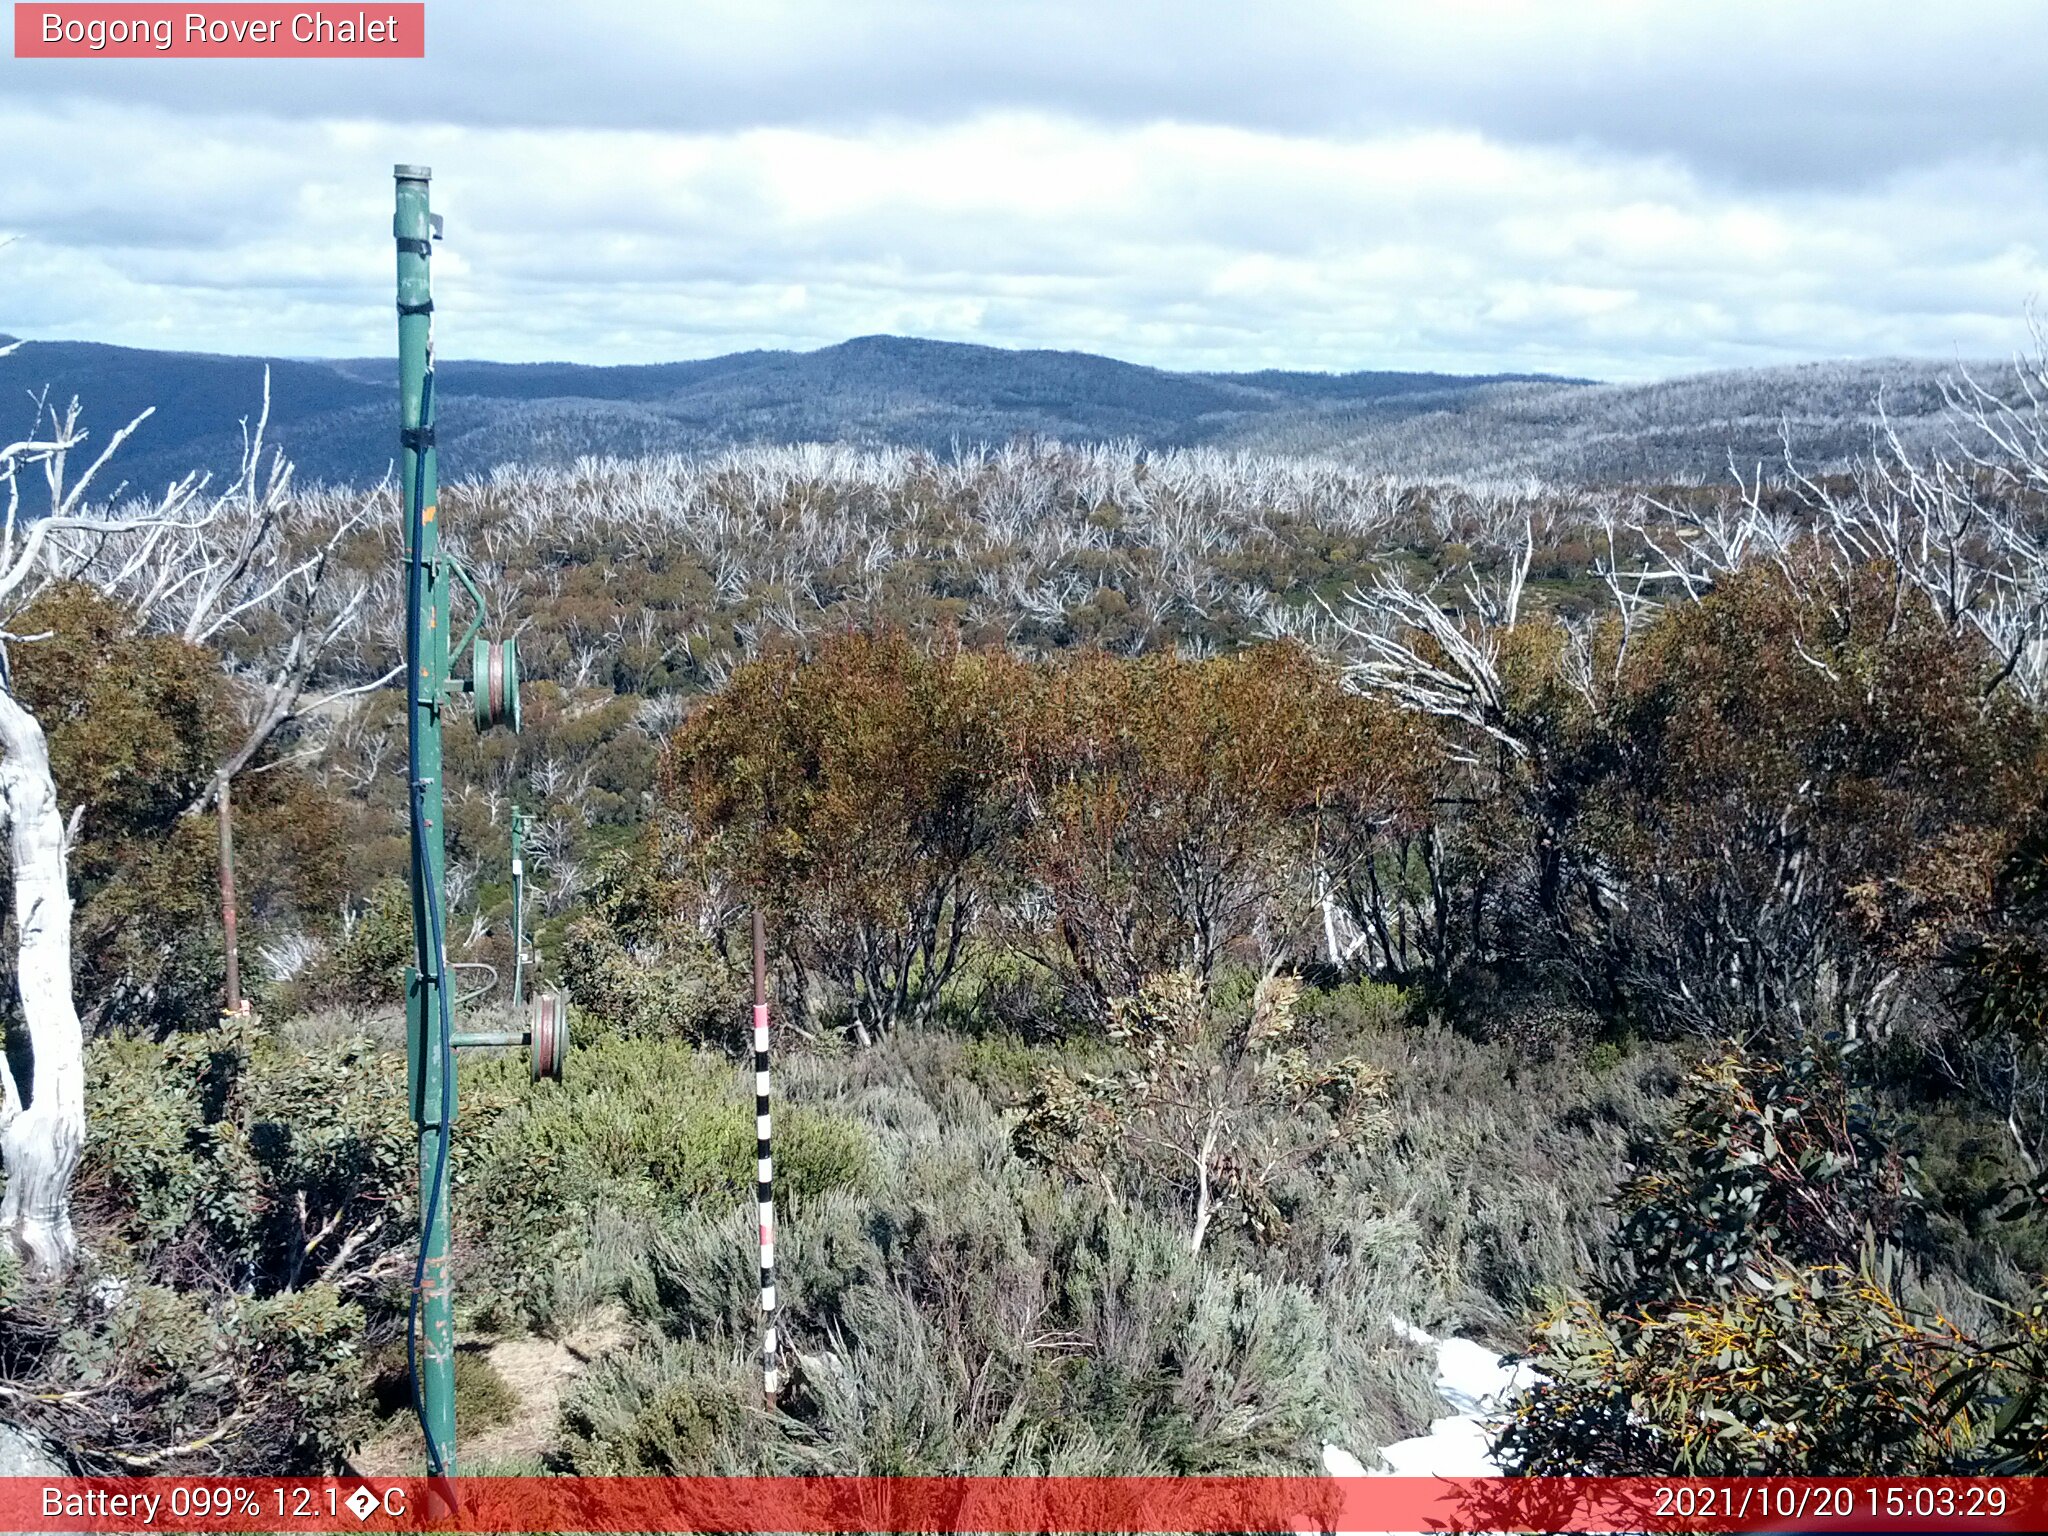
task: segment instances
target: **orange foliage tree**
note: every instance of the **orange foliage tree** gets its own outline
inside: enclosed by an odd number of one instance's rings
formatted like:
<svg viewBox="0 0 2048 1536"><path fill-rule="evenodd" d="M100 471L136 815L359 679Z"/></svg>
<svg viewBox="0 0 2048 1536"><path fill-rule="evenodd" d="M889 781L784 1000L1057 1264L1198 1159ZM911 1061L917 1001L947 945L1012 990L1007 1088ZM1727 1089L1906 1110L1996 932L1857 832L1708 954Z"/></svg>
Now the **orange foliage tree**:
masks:
<svg viewBox="0 0 2048 1536"><path fill-rule="evenodd" d="M949 644L925 649L891 632L830 638L807 663L789 655L765 659L737 671L729 687L691 718L673 741L664 771L671 803L682 809L706 874L770 912L778 955L801 992L812 977L829 985L850 1012L846 1023L860 1040L929 1012L962 960L977 916L1002 872L998 855L1013 829L1005 746L1031 693L1028 671L1002 653L967 652Z"/></svg>
<svg viewBox="0 0 2048 1536"><path fill-rule="evenodd" d="M1337 677L1298 647L1278 644L1200 663L1162 654L1129 661L1092 653L1050 667L1037 707L1025 717L1015 756L1025 825L1021 869L1035 900L1022 909L1027 942L1100 1017L1154 974L1184 969L1206 982L1221 957L1248 943L1271 955L1294 945L1318 909L1318 861L1350 865L1367 856L1370 834L1406 792L1407 759L1386 750L1390 738L1405 739L1391 709L1345 691Z"/></svg>
<svg viewBox="0 0 2048 1536"><path fill-rule="evenodd" d="M13 648L14 688L44 723L60 808L74 827L67 864L77 904L74 933L79 1013L88 1030L131 1028L158 1032L209 1025L218 1014L223 959L215 824L188 812L241 732L231 681L214 652L176 637L139 632L127 610L86 586L63 583L41 595L12 622L18 631L44 637ZM237 803L239 874L250 935L317 926L338 903L346 882L337 813L292 767L246 775Z"/></svg>
<svg viewBox="0 0 2048 1536"><path fill-rule="evenodd" d="M1802 1018L1867 1034L1885 1031L1907 970L1932 960L1944 936L1981 911L2044 767L2041 721L2011 694L1984 692L1996 659L1975 636L1954 634L1927 602L1875 565L1793 581L1771 565L1733 573L1699 602L1669 610L1640 637L1590 728L1548 730L1547 808L1570 813L1558 841L1570 870L1546 910L1600 1004L1661 1014L1691 1027L1746 1030Z"/></svg>

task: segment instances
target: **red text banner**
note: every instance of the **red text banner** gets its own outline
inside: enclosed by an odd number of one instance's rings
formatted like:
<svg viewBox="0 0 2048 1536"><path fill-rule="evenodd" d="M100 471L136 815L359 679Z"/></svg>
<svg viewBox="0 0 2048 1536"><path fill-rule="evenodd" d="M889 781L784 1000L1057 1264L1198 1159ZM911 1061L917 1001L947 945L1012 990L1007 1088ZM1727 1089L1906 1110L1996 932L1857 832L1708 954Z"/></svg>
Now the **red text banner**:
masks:
<svg viewBox="0 0 2048 1536"><path fill-rule="evenodd" d="M17 58L423 58L425 53L425 4L419 3L304 5L262 3L170 4L21 3L14 4L14 51Z"/></svg>
<svg viewBox="0 0 2048 1536"><path fill-rule="evenodd" d="M1189 1532L1856 1532L2048 1530L2048 1480L2029 1479L1165 1478L817 1478L667 1478L293 1479L147 1478L0 1480L0 1529L13 1532L344 1531L859 1533L871 1532L1112 1533Z"/></svg>

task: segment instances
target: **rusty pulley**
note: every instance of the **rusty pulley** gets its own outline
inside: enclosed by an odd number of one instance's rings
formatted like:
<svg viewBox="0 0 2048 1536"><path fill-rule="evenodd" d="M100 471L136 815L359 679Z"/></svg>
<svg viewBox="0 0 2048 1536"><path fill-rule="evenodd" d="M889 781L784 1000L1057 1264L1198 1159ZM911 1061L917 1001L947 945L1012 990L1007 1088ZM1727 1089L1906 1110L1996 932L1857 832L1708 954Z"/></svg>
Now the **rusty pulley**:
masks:
<svg viewBox="0 0 2048 1536"><path fill-rule="evenodd" d="M507 638L501 641L478 639L473 647L472 696L477 729L481 731L505 724L516 733L521 727L518 664L515 639Z"/></svg>
<svg viewBox="0 0 2048 1536"><path fill-rule="evenodd" d="M543 1079L558 1082L562 1081L565 1059L570 1045L567 998L561 993L540 993L530 1004L528 1037L532 1080L537 1083Z"/></svg>

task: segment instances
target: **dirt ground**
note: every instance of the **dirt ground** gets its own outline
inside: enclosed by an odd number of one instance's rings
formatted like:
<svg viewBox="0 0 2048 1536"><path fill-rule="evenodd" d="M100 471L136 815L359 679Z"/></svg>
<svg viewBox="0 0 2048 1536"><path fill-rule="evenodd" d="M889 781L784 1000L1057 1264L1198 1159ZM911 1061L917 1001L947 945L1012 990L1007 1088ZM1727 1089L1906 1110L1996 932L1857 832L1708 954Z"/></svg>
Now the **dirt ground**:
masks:
<svg viewBox="0 0 2048 1536"><path fill-rule="evenodd" d="M627 1332L622 1314L602 1310L561 1340L531 1336L462 1342L465 1349L479 1346L521 1405L510 1422L461 1436L458 1467L463 1474L487 1474L499 1468L532 1472L549 1444L562 1396L592 1360L624 1341ZM380 1434L363 1445L351 1462L354 1472L368 1476L416 1476L424 1469L418 1429L409 1411L395 1415Z"/></svg>

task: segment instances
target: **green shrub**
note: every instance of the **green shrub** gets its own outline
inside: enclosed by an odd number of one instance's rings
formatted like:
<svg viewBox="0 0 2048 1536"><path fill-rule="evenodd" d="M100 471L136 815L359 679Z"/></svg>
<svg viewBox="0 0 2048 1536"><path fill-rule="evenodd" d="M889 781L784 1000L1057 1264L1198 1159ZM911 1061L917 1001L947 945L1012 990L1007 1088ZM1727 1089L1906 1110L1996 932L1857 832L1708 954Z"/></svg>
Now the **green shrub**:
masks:
<svg viewBox="0 0 2048 1536"><path fill-rule="evenodd" d="M1304 995L1299 1010L1305 1034L1312 1038L1337 1044L1400 1027L1414 1014L1414 995L1400 987L1368 980L1359 980L1324 989L1312 989Z"/></svg>
<svg viewBox="0 0 2048 1536"><path fill-rule="evenodd" d="M702 1473L772 1470L886 1474L1073 1471L1246 1472L1308 1469L1323 1410L1325 1339L1313 1299L1298 1288L1236 1271L1201 1273L1178 1236L1145 1217L1028 1177L966 1186L954 1161L912 1197L908 1190L870 1201L830 1195L786 1227L782 1251L783 1335L795 1378L781 1416L767 1422L739 1407L758 1390L754 1354L757 1320L744 1213L691 1218L661 1250L657 1290L644 1301L665 1335L590 1372L565 1404L564 1466L577 1472Z"/></svg>
<svg viewBox="0 0 2048 1536"><path fill-rule="evenodd" d="M1910 1137L1926 1202L1927 1234L1920 1251L1971 1287L2013 1304L2030 1294L2033 1279L2048 1273L2048 1203L2026 1190L2032 1178L2006 1127L1974 1104L1921 1088L1901 1104L1902 1133Z"/></svg>
<svg viewBox="0 0 2048 1536"><path fill-rule="evenodd" d="M1387 1075L1357 1057L1319 1059L1292 1042L1301 988L1293 978L1269 974L1231 1004L1227 997L1211 1000L1192 971L1149 978L1137 995L1113 1002L1108 1036L1126 1052L1114 1074L1072 1073L1057 1064L1043 1071L1012 1137L1023 1158L1111 1187L1158 1191L1189 1212L1191 1248L1199 1253L1216 1216L1267 1237L1287 1226L1286 1189L1303 1175L1314 1177L1353 1149L1389 1132Z"/></svg>
<svg viewBox="0 0 2048 1536"><path fill-rule="evenodd" d="M238 1328L251 1358L242 1369L254 1388L245 1388L248 1402L260 1405L270 1421L263 1433L248 1437L263 1448L282 1447L284 1465L311 1468L336 1467L362 1436L369 1419L362 1355L365 1317L361 1306L345 1301L333 1286L322 1284L265 1298L251 1298L238 1307Z"/></svg>
<svg viewBox="0 0 2048 1536"><path fill-rule="evenodd" d="M325 962L322 991L330 992L336 1002L355 1009L404 1003L405 973L416 957L410 890L405 881L391 880L379 884L368 896L352 927Z"/></svg>
<svg viewBox="0 0 2048 1536"><path fill-rule="evenodd" d="M461 1349L456 1353L454 1373L455 1420L465 1433L472 1433L510 1422L520 1409L520 1399L487 1354L475 1349Z"/></svg>
<svg viewBox="0 0 2048 1536"><path fill-rule="evenodd" d="M1389 1313L1434 1326L1451 1317L1506 1325L1535 1291L1576 1279L1606 1226L1622 1149L1670 1088L1661 1057L1645 1052L1598 1081L1568 1060L1529 1066L1519 1086L1505 1082L1506 1050L1437 1029L1360 1029L1344 1043L1386 1075L1395 1128L1280 1189L1290 1225L1274 1236L1227 1228L1192 1256L1182 1195L1136 1181L1119 1193L1022 1164L1010 1149L1011 1119L979 1084L986 1065L1021 1059L1078 1073L1106 1066L1100 1045L1023 1048L1001 1036L899 1031L869 1050L792 1056L783 1078L806 1102L864 1125L872 1145L871 1180L786 1208L778 1234L779 1323L793 1380L776 1418L726 1411L757 1392L758 1307L752 1215L744 1198L698 1202L665 1223L621 1293L651 1336L602 1362L571 1391L560 1465L570 1471L1048 1473L1307 1472L1321 1436L1366 1453L1441 1413L1424 1358L1387 1344ZM1294 1111L1279 1103L1246 1109L1258 1136L1290 1122Z"/></svg>
<svg viewBox="0 0 2048 1536"><path fill-rule="evenodd" d="M1540 1326L1535 1361L1550 1380L1521 1404L1500 1448L1504 1466L1528 1474L1863 1475L1926 1473L1955 1463L1965 1438L1941 1410L1935 1394L1965 1340L1950 1326L1909 1317L1886 1284L1869 1274L1824 1266L1778 1272L1734 1293L1682 1299L1635 1317L1607 1314L1585 1300L1568 1302Z"/></svg>
<svg viewBox="0 0 2048 1536"><path fill-rule="evenodd" d="M236 1286L263 1295L366 1272L407 1237L415 1139L408 1117L402 1058L358 1038L314 1048L288 1047L267 1034L259 1020L242 1020L160 1042L106 1039L88 1053L88 1136L77 1184L81 1201L145 1263L197 1239Z"/></svg>
<svg viewBox="0 0 2048 1536"><path fill-rule="evenodd" d="M73 1197L91 1259L59 1283L7 1274L0 1304L0 1373L18 1387L34 1419L88 1468L116 1471L199 1469L275 1473L333 1470L369 1421L361 1349L371 1332L391 1326L384 1290L410 1240L413 1132L406 1118L402 1060L356 1039L302 1050L277 1041L252 1017L159 1042L104 1038L87 1050L88 1137Z"/></svg>
<svg viewBox="0 0 2048 1536"><path fill-rule="evenodd" d="M966 1077L994 1101L1000 1103L1015 1102L1026 1095L1047 1065L1048 1054L1013 1036L989 1033L965 1041L962 1052L962 1064Z"/></svg>
<svg viewBox="0 0 2048 1536"><path fill-rule="evenodd" d="M628 946L610 923L598 918L581 918L569 924L558 953L557 970L565 989L600 1028L627 1037L737 1044L743 1033L743 982L694 934L635 949Z"/></svg>
<svg viewBox="0 0 2048 1536"><path fill-rule="evenodd" d="M559 1462L585 1476L682 1476L733 1471L758 1465L751 1448L772 1437L762 1435L760 1419L741 1406L759 1394L758 1363L724 1362L687 1343L669 1342L641 1351L609 1355L595 1363L563 1405Z"/></svg>
<svg viewBox="0 0 2048 1536"><path fill-rule="evenodd" d="M1931 1474L1991 1466L2038 1471L2048 1450L2048 1418L2038 1377L2048 1353L2048 1302L2017 1319L2003 1339L1987 1344L1938 1311L1908 1300L1917 1282L1893 1241L1917 1234L1921 1208L1895 1137L1851 1083L1848 1050L1820 1042L1785 1060L1731 1050L1690 1073L1670 1127L1625 1189L1608 1277L1591 1298L1565 1297L1537 1326L1533 1360L1548 1379L1517 1410L1500 1446L1505 1466L1527 1473L1742 1475Z"/></svg>
<svg viewBox="0 0 2048 1536"><path fill-rule="evenodd" d="M1622 1194L1623 1223L1616 1244L1637 1271L1631 1297L1724 1292L1749 1274L1784 1265L1851 1265L1869 1240L1899 1241L1919 1215L1919 1197L1910 1179L1916 1170L1898 1148L1896 1130L1881 1118L1869 1094L1853 1081L1854 1043L1823 1040L1800 1044L1787 1056L1756 1056L1735 1049L1696 1067L1687 1079L1673 1127L1645 1143L1645 1160Z"/></svg>
<svg viewBox="0 0 2048 1536"><path fill-rule="evenodd" d="M236 1295L226 1287L203 1247L188 1244L176 1253L176 1265L159 1279L87 1267L58 1282L24 1282L17 1272L0 1291L0 1365L14 1391L9 1418L61 1445L82 1471L109 1474L192 1470L268 1475L332 1472L370 1423L360 1354L366 1325L364 1308L324 1282L268 1296Z"/></svg>
<svg viewBox="0 0 2048 1536"><path fill-rule="evenodd" d="M722 1057L675 1040L602 1039L574 1054L563 1084L534 1089L522 1057L472 1063L464 1072L464 1134L458 1138L457 1172L465 1209L486 1213L476 1237L490 1261L477 1267L488 1278L470 1291L510 1307L513 1314L535 1321L552 1305L555 1278L572 1259L595 1212L656 1225L707 1201L749 1205L757 1169L751 1080ZM833 1189L862 1189L872 1178L872 1151L861 1126L847 1116L797 1103L776 1107L777 1198L797 1206ZM621 1279L634 1261L621 1253Z"/></svg>

